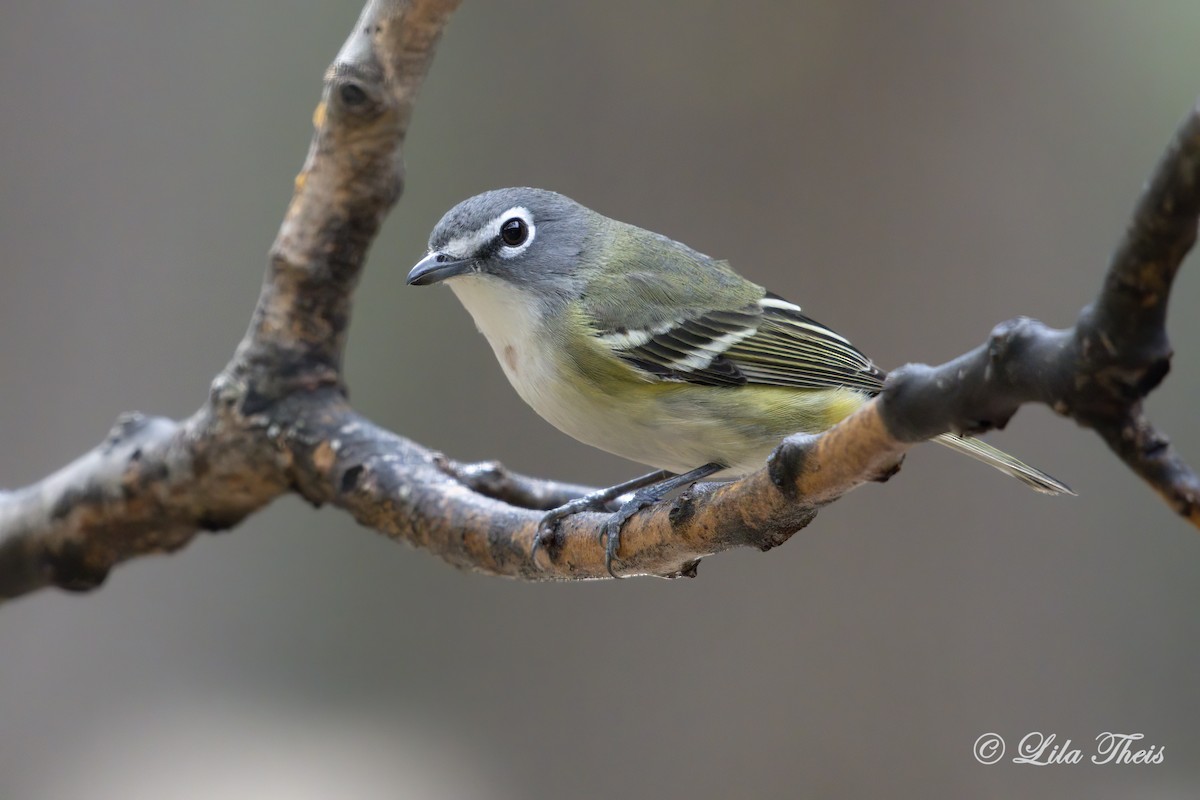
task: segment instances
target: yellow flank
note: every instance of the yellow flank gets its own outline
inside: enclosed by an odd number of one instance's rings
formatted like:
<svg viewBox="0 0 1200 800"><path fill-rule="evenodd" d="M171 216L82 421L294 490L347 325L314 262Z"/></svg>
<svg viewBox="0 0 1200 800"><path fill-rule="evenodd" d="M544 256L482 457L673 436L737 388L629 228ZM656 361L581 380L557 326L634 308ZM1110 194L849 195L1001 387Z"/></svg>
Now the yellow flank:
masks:
<svg viewBox="0 0 1200 800"><path fill-rule="evenodd" d="M830 427L844 419L858 409L868 398L858 391L848 390L837 390L829 399L826 421L822 429Z"/></svg>
<svg viewBox="0 0 1200 800"><path fill-rule="evenodd" d="M665 382L646 385L641 391L654 395L658 406L676 410L681 419L690 416L703 418L714 424L736 431L738 440L750 439L764 444L797 432L816 433L827 429L860 407L868 398L865 393L849 388L804 389L758 385L735 387L717 387Z"/></svg>

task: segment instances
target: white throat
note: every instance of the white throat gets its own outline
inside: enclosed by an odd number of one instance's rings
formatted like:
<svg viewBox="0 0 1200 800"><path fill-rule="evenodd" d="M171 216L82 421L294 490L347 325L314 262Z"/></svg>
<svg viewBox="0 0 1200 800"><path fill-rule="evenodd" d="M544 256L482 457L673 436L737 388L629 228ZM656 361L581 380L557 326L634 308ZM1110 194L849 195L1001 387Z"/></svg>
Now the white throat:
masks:
<svg viewBox="0 0 1200 800"><path fill-rule="evenodd" d="M476 274L457 277L446 282L461 303L472 316L479 330L495 348L524 343L540 325L540 309L536 300L500 279L491 276Z"/></svg>
<svg viewBox="0 0 1200 800"><path fill-rule="evenodd" d="M556 365L541 336L543 308L536 298L511 286L507 282L491 276L475 274L456 277L447 283L474 320L477 327L488 341L509 380L524 400L540 411L537 395L558 378Z"/></svg>

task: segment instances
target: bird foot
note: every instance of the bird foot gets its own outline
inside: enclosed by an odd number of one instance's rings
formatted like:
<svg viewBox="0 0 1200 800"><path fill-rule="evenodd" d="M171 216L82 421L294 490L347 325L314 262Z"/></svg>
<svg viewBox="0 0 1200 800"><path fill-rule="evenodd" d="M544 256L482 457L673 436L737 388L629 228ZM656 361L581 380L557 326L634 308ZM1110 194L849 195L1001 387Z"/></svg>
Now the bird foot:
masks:
<svg viewBox="0 0 1200 800"><path fill-rule="evenodd" d="M658 502L662 499L661 493L644 489L637 492L615 512L608 519L602 527L600 537L605 546L605 567L612 577L618 579L623 578L613 570L613 563L620 545L621 530L626 522L641 510Z"/></svg>
<svg viewBox="0 0 1200 800"><path fill-rule="evenodd" d="M622 526L633 516L642 509L658 502L680 487L725 469L722 464L712 462L685 473L677 475L661 470L576 499L546 513L539 523L531 549L531 560L537 566L537 552L543 545L555 539L559 522L576 513L608 510L610 503L633 492L632 496L614 512L601 528L600 541L605 547L605 566L611 577L620 578L612 568L619 549Z"/></svg>
<svg viewBox="0 0 1200 800"><path fill-rule="evenodd" d="M577 513L603 511L607 510L613 498L602 493L580 497L546 513L538 524L531 551L531 560L537 565L537 554L540 549L554 540L561 521ZM640 510L661 500L661 494L644 489L637 492L605 521L599 535L599 541L605 548L605 568L614 579L622 577L614 571L613 563L619 548L621 527Z"/></svg>
<svg viewBox="0 0 1200 800"><path fill-rule="evenodd" d="M537 559L538 551L544 546L553 542L557 534L557 529L561 521L578 513L607 511L612 498L604 492L598 492L574 499L565 504L547 512L542 518L535 533L531 550L531 561L540 568Z"/></svg>

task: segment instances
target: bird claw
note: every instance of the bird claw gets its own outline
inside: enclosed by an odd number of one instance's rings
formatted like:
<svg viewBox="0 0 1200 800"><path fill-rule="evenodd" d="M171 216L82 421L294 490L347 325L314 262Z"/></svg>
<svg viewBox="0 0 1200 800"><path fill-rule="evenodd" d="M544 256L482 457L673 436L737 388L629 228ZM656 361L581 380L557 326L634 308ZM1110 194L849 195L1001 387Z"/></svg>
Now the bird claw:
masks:
<svg viewBox="0 0 1200 800"><path fill-rule="evenodd" d="M539 523L534 535L530 557L531 561L537 569L542 569L537 559L538 552L546 540L551 539L556 535L559 522L570 514L556 515L562 509L554 509L546 514Z"/></svg>
<svg viewBox="0 0 1200 800"><path fill-rule="evenodd" d="M547 543L553 541L557 534L558 525L565 519L575 514L587 511L603 511L609 501L607 497L587 495L573 500L559 507L546 512L539 523L532 544L530 558L532 562L538 569L542 568L537 559L538 551Z"/></svg>
<svg viewBox="0 0 1200 800"><path fill-rule="evenodd" d="M588 511L603 511L610 500L585 497L572 501L546 513L539 523L533 539L530 558L533 564L538 568L542 568L537 559L538 552L557 535L558 525L565 519L577 513ZM613 578L621 578L614 569L613 563L620 545L621 527L638 511L654 502L653 498L641 496L637 493L608 518L601 527L598 540L605 548L605 568Z"/></svg>
<svg viewBox="0 0 1200 800"><path fill-rule="evenodd" d="M662 470L573 500L548 512L542 517L534 536L530 557L533 564L540 569L536 556L543 543L557 536L557 525L565 518L584 511L606 511L609 503L632 492L632 496L617 509L601 527L599 540L605 549L605 568L613 578L620 578L613 568L620 545L621 529L627 521L643 508L653 505L679 487L708 476L724 468L721 463L711 462L686 473L675 475Z"/></svg>
<svg viewBox="0 0 1200 800"><path fill-rule="evenodd" d="M620 543L620 528L624 521L617 519L620 512L616 512L601 526L600 539L605 546L605 568L614 579L621 579L621 576L616 573L613 568L613 562Z"/></svg>
<svg viewBox="0 0 1200 800"><path fill-rule="evenodd" d="M602 527L600 536L605 545L605 565L608 572L613 578L620 579L624 577L616 573L613 568L613 562L619 549L620 543L621 531L625 523L644 508L653 505L663 499L657 492L642 490L637 492L615 512L608 519Z"/></svg>

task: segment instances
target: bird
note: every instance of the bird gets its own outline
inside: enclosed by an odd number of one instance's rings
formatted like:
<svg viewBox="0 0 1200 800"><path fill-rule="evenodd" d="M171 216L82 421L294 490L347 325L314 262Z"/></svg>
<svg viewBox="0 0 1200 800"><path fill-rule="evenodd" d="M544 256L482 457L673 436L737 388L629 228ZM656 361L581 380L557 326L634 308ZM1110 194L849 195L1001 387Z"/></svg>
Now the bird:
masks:
<svg viewBox="0 0 1200 800"><path fill-rule="evenodd" d="M760 469L773 449L790 433L818 433L839 422L882 390L886 374L844 336L808 316L799 306L739 275L729 265L670 238L602 215L553 190L522 187L491 190L471 197L450 208L432 230L427 253L408 273L407 285L446 284L470 314L518 395L550 424L583 443L655 468L654 472L577 499L547 513L535 534L532 556L561 520L578 511L601 509L632 492L602 528L606 567L613 577L621 527L634 513L699 479L730 480ZM987 464L1044 494L1074 494L1066 484L975 438L948 433L933 440Z"/></svg>

